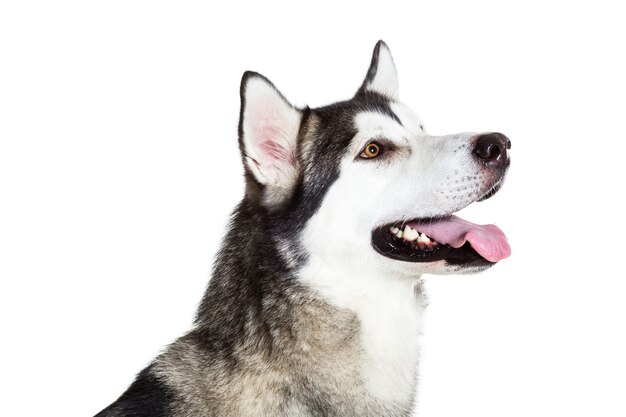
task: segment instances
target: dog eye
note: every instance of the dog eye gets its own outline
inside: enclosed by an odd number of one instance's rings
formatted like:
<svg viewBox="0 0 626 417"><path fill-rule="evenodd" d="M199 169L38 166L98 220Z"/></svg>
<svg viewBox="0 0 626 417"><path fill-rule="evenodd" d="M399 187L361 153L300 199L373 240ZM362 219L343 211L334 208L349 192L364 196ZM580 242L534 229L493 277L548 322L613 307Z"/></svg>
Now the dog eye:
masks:
<svg viewBox="0 0 626 417"><path fill-rule="evenodd" d="M383 148L379 143L375 142L369 142L365 147L362 152L361 151L360 157L364 159L368 159L375 158L379 156L383 153Z"/></svg>

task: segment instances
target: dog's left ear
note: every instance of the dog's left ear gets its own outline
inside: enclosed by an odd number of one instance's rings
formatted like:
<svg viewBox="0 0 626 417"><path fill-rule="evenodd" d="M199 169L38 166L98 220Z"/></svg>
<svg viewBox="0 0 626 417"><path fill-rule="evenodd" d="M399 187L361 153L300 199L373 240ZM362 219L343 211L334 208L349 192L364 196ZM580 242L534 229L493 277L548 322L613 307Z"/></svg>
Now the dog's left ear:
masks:
<svg viewBox="0 0 626 417"><path fill-rule="evenodd" d="M268 79L257 73L249 71L243 74L241 85L241 106L239 128L240 146L246 170L262 186L264 202L275 203L289 195L298 177L297 141L302 119L302 111L291 105Z"/></svg>
<svg viewBox="0 0 626 417"><path fill-rule="evenodd" d="M357 93L357 96L365 94L368 92L375 92L393 100L398 100L399 96L397 71L389 48L382 40L379 40L374 49L370 66L366 77Z"/></svg>

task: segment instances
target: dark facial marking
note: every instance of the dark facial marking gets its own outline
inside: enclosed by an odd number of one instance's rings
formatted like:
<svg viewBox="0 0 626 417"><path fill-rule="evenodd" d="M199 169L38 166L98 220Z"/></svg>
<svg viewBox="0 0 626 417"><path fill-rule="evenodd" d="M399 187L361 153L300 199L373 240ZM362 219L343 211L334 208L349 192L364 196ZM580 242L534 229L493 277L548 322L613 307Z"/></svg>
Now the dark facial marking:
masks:
<svg viewBox="0 0 626 417"><path fill-rule="evenodd" d="M353 139L357 133L355 122L356 115L366 111L382 113L401 123L398 117L390 108L388 99L376 93L369 93L357 98L323 107L310 110L310 117L315 120L315 129L305 138L300 139L311 142L314 146L308 146L308 155L303 155L301 151L299 156L302 169L302 174L293 197L281 214L281 220L287 224L290 231L297 230L305 225L307 220L317 211L328 189L339 176L339 165Z"/></svg>

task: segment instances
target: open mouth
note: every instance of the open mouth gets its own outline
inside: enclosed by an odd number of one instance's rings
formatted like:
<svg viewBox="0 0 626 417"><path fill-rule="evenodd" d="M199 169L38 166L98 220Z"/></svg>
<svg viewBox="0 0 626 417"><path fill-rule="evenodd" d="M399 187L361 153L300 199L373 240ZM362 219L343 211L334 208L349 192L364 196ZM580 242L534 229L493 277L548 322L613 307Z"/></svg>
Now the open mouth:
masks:
<svg viewBox="0 0 626 417"><path fill-rule="evenodd" d="M488 266L510 256L511 251L504 233L496 225L478 225L452 215L441 218L419 219L413 221L392 223L380 227L374 230L372 236L372 245L381 255L394 259L409 262L431 262L444 260L451 265L474 266Z"/></svg>

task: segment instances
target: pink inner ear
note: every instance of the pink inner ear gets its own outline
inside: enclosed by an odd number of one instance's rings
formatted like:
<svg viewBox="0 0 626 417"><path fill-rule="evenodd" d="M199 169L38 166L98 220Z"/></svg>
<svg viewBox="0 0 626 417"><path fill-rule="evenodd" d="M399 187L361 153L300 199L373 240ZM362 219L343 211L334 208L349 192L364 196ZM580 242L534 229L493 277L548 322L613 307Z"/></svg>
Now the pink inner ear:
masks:
<svg viewBox="0 0 626 417"><path fill-rule="evenodd" d="M259 147L262 154L270 163L276 162L280 162L293 164L295 161L295 155L281 143L280 135L285 133L278 127L270 125L265 125L256 132L260 139Z"/></svg>

